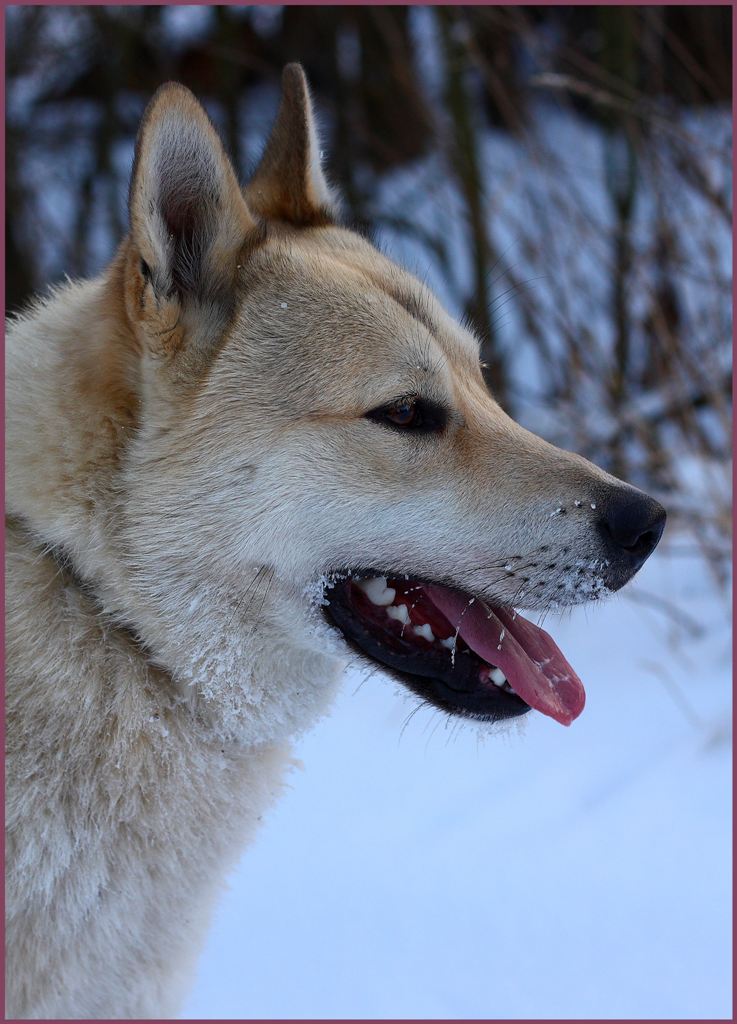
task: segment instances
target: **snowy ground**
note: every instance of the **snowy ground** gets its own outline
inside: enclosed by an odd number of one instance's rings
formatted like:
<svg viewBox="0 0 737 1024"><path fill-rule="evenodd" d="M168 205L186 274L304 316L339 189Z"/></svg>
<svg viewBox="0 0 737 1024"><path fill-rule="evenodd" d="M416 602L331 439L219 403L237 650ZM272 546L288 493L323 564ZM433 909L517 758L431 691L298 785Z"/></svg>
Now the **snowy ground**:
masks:
<svg viewBox="0 0 737 1024"><path fill-rule="evenodd" d="M686 538L671 537L626 591L605 604L545 622L587 685L587 708L569 730L532 712L522 730L483 734L423 710L406 721L414 703L385 677L349 678L331 715L297 746L305 770L293 773L290 792L270 815L222 899L184 1016L211 1018L725 1018L730 1016L730 616L726 598L715 590L704 564L688 553Z"/></svg>

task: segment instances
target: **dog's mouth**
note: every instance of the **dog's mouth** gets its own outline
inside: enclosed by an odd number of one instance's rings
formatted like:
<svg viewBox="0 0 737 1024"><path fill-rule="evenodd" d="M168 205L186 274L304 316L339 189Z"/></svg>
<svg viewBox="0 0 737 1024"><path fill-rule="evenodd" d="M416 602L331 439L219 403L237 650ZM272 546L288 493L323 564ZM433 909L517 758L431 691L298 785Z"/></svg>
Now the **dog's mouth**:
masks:
<svg viewBox="0 0 737 1024"><path fill-rule="evenodd" d="M581 713L586 698L582 683L550 636L511 608L489 604L479 598L445 586L401 577L354 574L338 579L324 593L325 612L353 647L388 669L419 696L447 712L492 722L515 717L534 709L567 726Z"/></svg>

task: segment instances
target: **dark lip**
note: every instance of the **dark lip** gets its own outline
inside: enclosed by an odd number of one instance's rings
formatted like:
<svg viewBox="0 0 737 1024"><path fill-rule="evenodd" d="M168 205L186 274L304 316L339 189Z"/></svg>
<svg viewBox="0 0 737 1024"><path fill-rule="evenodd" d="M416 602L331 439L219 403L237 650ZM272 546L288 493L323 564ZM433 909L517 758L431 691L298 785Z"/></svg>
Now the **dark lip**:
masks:
<svg viewBox="0 0 737 1024"><path fill-rule="evenodd" d="M323 612L328 622L338 628L351 648L361 655L379 664L392 676L423 700L450 714L488 722L496 722L520 716L532 709L520 697L479 681L479 670L485 663L468 648L459 648L454 659L431 650L424 651L387 633L388 645L381 636L381 629L372 628L368 620L360 615L347 596L352 581L377 576L398 580L405 579L419 585L439 584L443 586L453 586L448 581L427 579L386 570L360 568L334 573L335 582L326 589Z"/></svg>

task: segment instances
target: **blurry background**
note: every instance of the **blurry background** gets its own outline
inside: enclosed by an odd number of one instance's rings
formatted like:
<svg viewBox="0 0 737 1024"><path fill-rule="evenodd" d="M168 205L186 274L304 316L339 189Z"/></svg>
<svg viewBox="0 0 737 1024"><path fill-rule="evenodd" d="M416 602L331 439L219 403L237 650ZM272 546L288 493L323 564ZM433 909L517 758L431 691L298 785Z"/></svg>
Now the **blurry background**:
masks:
<svg viewBox="0 0 737 1024"><path fill-rule="evenodd" d="M600 611L578 611L553 630L589 687L589 709L569 733L535 720L524 737L477 746L476 733L424 720L411 707L378 679L344 695L333 717L300 745L307 770L248 855L224 904L189 1009L199 1016L728 1016L728 834L731 289L731 8L701 5L670 7L16 7L7 9L7 300L12 311L49 283L102 270L126 229L126 193L138 120L154 89L168 78L185 82L201 99L220 129L243 181L256 163L277 105L280 69L290 59L305 65L319 112L326 167L343 194L347 219L429 282L452 312L469 320L482 339L489 381L505 407L527 426L658 495L670 512L665 541L634 585Z"/></svg>

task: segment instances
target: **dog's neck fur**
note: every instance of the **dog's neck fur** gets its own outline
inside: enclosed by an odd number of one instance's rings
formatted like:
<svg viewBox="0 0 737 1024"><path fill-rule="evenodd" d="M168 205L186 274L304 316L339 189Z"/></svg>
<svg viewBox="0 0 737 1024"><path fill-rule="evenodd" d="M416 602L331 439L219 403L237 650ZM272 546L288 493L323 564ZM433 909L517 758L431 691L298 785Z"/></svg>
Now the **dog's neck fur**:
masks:
<svg viewBox="0 0 737 1024"><path fill-rule="evenodd" d="M172 677L184 701L215 736L245 744L279 741L303 731L323 711L342 664L330 650L330 639L303 597L265 566L253 565L250 577L227 577L227 567L213 566L185 547L158 553L155 566L147 566L135 539L141 521L131 523L130 508L145 505L146 496L128 491L125 465L141 426L141 353L124 311L122 266L125 258L125 245L106 273L92 281L64 286L16 322L8 352L7 426L8 432L8 512L21 519L41 550L63 562L93 596L100 612L137 640L140 654ZM304 646L287 648L287 637L295 635L293 622L306 617ZM284 665L283 679L267 678L261 666Z"/></svg>

